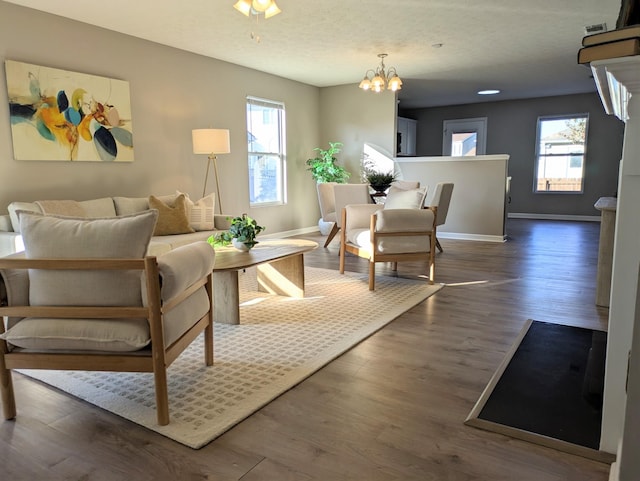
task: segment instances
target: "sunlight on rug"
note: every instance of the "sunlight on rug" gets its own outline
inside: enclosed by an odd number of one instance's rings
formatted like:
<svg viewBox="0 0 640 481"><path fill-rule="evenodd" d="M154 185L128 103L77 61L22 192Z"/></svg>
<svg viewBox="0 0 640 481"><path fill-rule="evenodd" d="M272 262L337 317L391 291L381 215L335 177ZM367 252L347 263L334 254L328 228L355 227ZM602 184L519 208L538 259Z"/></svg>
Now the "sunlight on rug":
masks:
<svg viewBox="0 0 640 481"><path fill-rule="evenodd" d="M300 299L271 295L257 292L255 268L240 274L241 325L215 324L215 361L212 367L204 367L202 338L193 343L168 370L169 398L171 421L168 426L157 426L152 374L23 370L19 371L58 388L192 448L202 447L343 353L440 289L441 285L429 286L427 282L380 276L376 280L376 291L369 291L366 275L348 273L343 276L333 270L305 267L305 299Z"/></svg>

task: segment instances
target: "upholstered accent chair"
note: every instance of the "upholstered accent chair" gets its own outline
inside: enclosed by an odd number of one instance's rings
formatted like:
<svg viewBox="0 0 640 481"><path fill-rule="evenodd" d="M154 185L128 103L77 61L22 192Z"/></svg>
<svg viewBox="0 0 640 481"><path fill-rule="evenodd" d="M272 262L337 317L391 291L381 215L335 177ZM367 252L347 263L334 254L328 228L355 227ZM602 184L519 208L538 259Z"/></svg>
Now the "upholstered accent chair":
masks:
<svg viewBox="0 0 640 481"><path fill-rule="evenodd" d="M369 186L366 184L333 184L331 187L333 191L333 204L336 214L336 222L332 231L333 236L330 234L328 239L325 243L325 247L329 244L330 240L339 232L342 224L342 220L340 216L343 207L350 204L354 204L373 203L369 194Z"/></svg>
<svg viewBox="0 0 640 481"><path fill-rule="evenodd" d="M333 223L332 228L328 235L323 247L327 247L339 231L337 224L337 218L333 186L338 184L334 182L319 183L317 185L317 190L322 222Z"/></svg>
<svg viewBox="0 0 640 481"><path fill-rule="evenodd" d="M427 188L403 189L391 186L384 205L372 204L346 205L342 210L342 224L340 258L340 273L344 273L346 253L350 253L369 260L369 290L375 290L375 264L379 262L392 262L395 271L399 261L427 261L429 282L434 283L436 215L433 210L423 208Z"/></svg>
<svg viewBox="0 0 640 481"><path fill-rule="evenodd" d="M452 196L454 185L454 183L448 182L442 182L437 184L432 198L429 203L429 208L436 213L436 227L445 224ZM436 248L442 253L443 249L439 241L436 236Z"/></svg>
<svg viewBox="0 0 640 481"><path fill-rule="evenodd" d="M38 369L153 373L158 425L169 424L167 367L204 331L204 363L209 366L213 364L212 274L215 253L208 243L201 241L177 248L157 258L145 255L157 218L157 210L117 218L85 219L19 213L26 252L0 259L0 282L4 296L0 301L0 389L4 419L16 417L16 406L11 373L13 369Z"/></svg>

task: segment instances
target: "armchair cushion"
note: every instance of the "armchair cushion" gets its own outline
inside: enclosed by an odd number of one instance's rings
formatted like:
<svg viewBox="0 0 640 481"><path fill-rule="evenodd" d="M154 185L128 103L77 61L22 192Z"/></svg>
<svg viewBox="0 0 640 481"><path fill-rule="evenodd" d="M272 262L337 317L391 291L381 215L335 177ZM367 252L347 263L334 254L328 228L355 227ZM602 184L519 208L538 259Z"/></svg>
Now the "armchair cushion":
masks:
<svg viewBox="0 0 640 481"><path fill-rule="evenodd" d="M375 228L375 234L425 232L432 230L434 219L433 211L425 209L382 209L377 212ZM422 252L428 251L430 240L428 235L420 236L415 235L399 236L378 236L374 247L377 252L387 254ZM359 227L346 230L346 242L367 250L371 243L371 233L369 228ZM360 206L348 206L347 211L347 222L352 209Z"/></svg>
<svg viewBox="0 0 640 481"><path fill-rule="evenodd" d="M141 213L123 217L94 219L78 219L51 215L47 216L30 213L20 213L20 222L25 245L25 254L27 258L144 258L157 218L157 211L150 210ZM29 274L29 305L73 306L78 305L120 305L141 306L141 288L138 272L91 272L40 271L34 270Z"/></svg>
<svg viewBox="0 0 640 481"><path fill-rule="evenodd" d="M384 206L385 209L421 209L423 206L427 191L426 187L421 188L404 190L392 185L388 191Z"/></svg>
<svg viewBox="0 0 640 481"><path fill-rule="evenodd" d="M431 230L433 225L434 216L433 211L426 209L385 209L378 213L375 226L376 232L417 232Z"/></svg>
<svg viewBox="0 0 640 481"><path fill-rule="evenodd" d="M150 335L148 322L144 319L120 319L116 320L102 319L81 320L72 319L25 318L17 323L0 337L14 346L27 349L46 350L76 350L124 352L138 350L150 344Z"/></svg>
<svg viewBox="0 0 640 481"><path fill-rule="evenodd" d="M345 228L347 233L355 229L369 229L371 215L383 209L383 206L379 204L352 204L345 207L346 213L346 221Z"/></svg>
<svg viewBox="0 0 640 481"><path fill-rule="evenodd" d="M153 234L155 236L172 235L176 234L193 233L194 231L189 224L189 220L187 214L187 207L185 194L181 194L175 198L173 205L169 205L158 198L152 195L148 198L149 208L158 210L158 219Z"/></svg>

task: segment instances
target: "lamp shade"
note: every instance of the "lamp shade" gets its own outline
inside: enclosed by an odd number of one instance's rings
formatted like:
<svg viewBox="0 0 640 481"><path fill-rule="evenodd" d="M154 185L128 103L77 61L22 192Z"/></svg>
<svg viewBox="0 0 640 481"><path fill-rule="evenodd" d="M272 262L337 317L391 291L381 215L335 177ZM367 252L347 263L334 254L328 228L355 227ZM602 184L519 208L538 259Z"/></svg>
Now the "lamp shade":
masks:
<svg viewBox="0 0 640 481"><path fill-rule="evenodd" d="M230 146L229 129L192 129L193 154L223 154L230 153Z"/></svg>

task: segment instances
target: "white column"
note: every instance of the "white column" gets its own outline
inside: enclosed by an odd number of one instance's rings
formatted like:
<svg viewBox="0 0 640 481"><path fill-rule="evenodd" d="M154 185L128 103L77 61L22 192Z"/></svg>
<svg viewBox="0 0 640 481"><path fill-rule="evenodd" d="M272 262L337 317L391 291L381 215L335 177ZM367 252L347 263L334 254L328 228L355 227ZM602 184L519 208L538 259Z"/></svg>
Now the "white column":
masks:
<svg viewBox="0 0 640 481"><path fill-rule="evenodd" d="M640 452L640 446L637 433L640 429L637 417L640 399L633 399L640 384L640 370L634 368L628 381L630 399L627 403L627 368L637 315L638 289L640 266L640 56L595 61L591 65L606 112L613 113L626 122L622 161L620 165L617 214L614 245L610 303L604 399L600 450L618 454L616 465L612 470L613 481L628 481L640 479L640 464L636 453ZM640 346L636 346L636 351L631 354L631 363L637 366L640 362ZM639 336L640 324L634 335Z"/></svg>

